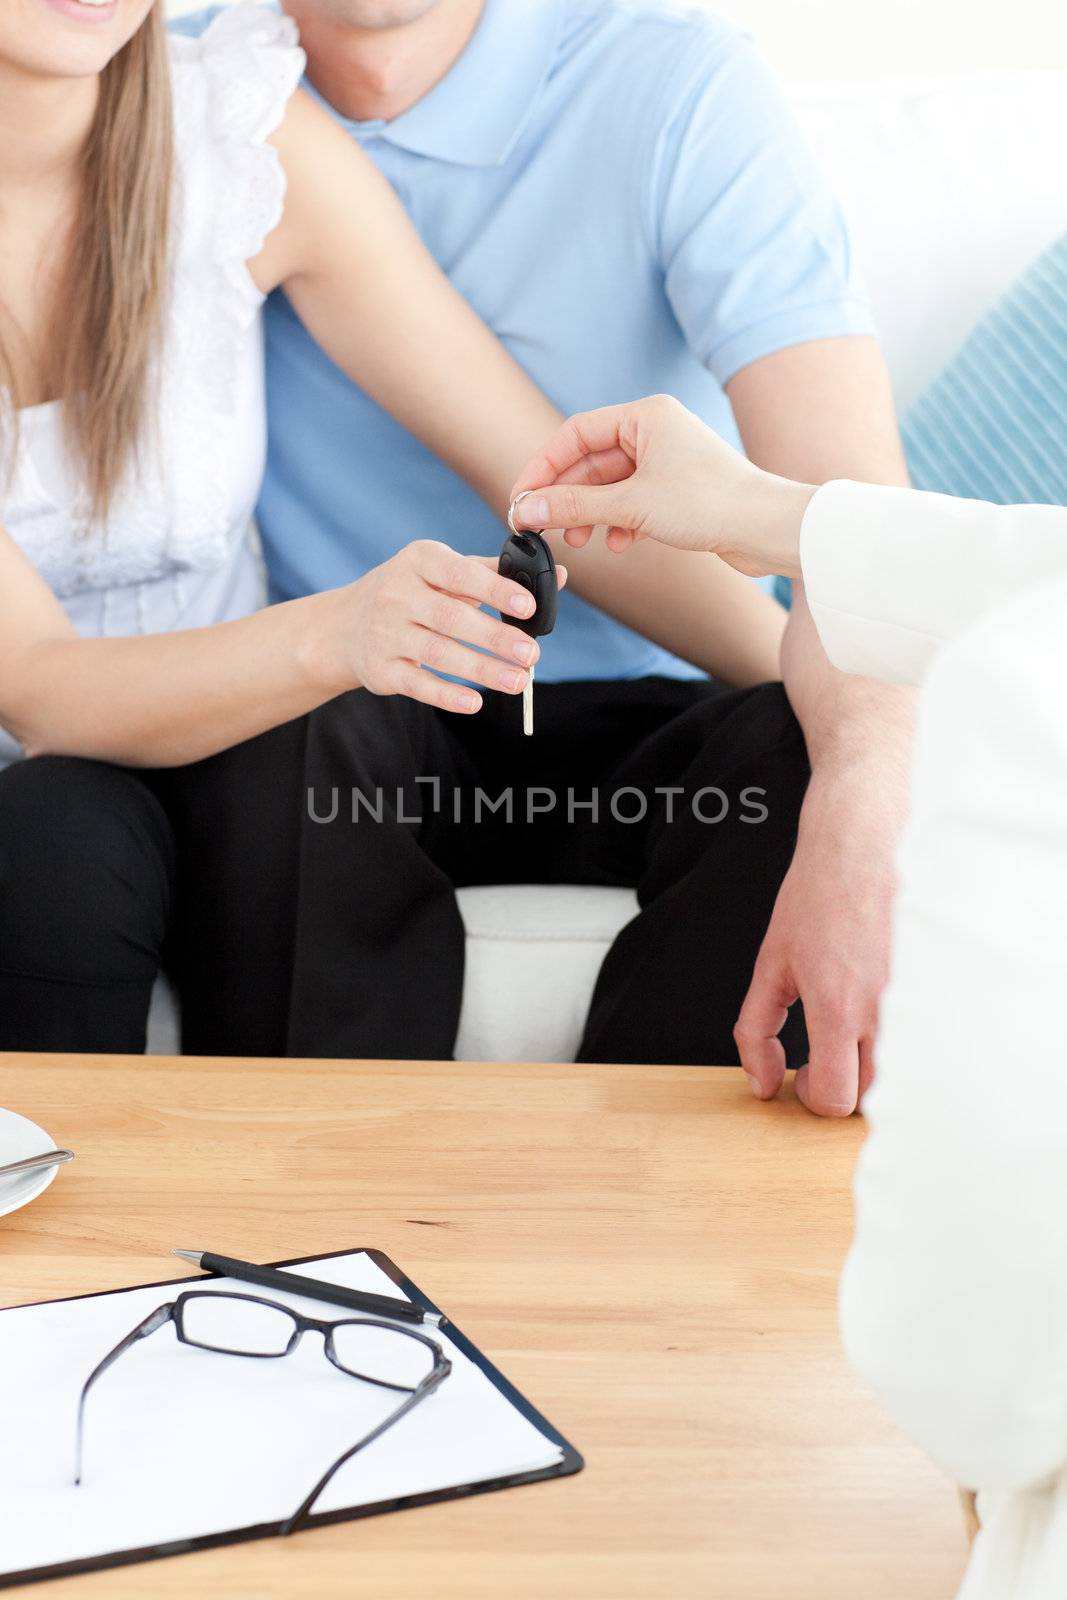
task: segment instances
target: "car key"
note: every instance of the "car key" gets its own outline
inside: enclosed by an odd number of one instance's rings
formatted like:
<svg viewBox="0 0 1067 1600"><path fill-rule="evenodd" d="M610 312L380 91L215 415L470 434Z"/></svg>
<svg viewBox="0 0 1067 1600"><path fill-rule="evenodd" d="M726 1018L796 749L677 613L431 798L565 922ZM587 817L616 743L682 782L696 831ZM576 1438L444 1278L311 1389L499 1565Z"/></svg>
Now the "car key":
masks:
<svg viewBox="0 0 1067 1600"><path fill-rule="evenodd" d="M539 532L515 530L513 518L517 499L508 511L508 525L511 532L501 551L498 566L500 574L530 591L536 602L534 613L528 618L522 619L509 615L506 620L532 638L545 636L553 630L557 617L558 583L554 559L550 547ZM533 690L534 670L531 665L523 695L523 727L526 737L533 734Z"/></svg>

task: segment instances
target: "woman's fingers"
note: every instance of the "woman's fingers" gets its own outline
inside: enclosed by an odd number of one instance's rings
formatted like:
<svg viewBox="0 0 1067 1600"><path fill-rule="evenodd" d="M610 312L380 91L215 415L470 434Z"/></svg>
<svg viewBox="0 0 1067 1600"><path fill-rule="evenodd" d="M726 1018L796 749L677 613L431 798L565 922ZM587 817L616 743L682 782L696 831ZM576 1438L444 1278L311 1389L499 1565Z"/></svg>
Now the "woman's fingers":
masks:
<svg viewBox="0 0 1067 1600"><path fill-rule="evenodd" d="M592 453L582 458L560 475L559 482L593 486L617 483L631 476L635 470L635 464L622 449L617 448ZM565 527L563 531L564 541L573 548L580 548L587 544L595 531L593 525ZM609 542L612 548L624 548L632 542L632 537L627 533L622 543L616 545ZM521 522L521 506L516 513Z"/></svg>
<svg viewBox="0 0 1067 1600"><path fill-rule="evenodd" d="M494 559L462 556L437 541L419 541L411 548L419 575L434 588L479 604L487 604L506 615L528 618L536 608L533 596L519 584L499 576Z"/></svg>
<svg viewBox="0 0 1067 1600"><path fill-rule="evenodd" d="M514 510L515 525L530 529L557 528L579 533L601 524L630 532L640 532L644 514L639 502L630 493L631 479L627 478L619 483L604 486L560 483L540 489L523 500Z"/></svg>
<svg viewBox="0 0 1067 1600"><path fill-rule="evenodd" d="M555 565L558 589L562 589L566 586L569 576L568 569L557 561ZM498 565L498 557L490 556L485 557L477 556L469 559L496 572Z"/></svg>
<svg viewBox="0 0 1067 1600"><path fill-rule="evenodd" d="M729 562L748 571L782 571L784 567L767 564L770 543L777 540L782 548L772 559L796 562L788 531L799 513L788 500L788 492L804 490L762 473L674 398L662 395L572 417L524 470L516 483L514 517L525 528L562 527L566 541L576 547L587 543L593 527L606 527L608 548L623 551L637 539L650 537L685 550L722 553Z"/></svg>
<svg viewBox="0 0 1067 1600"><path fill-rule="evenodd" d="M471 648L453 637L443 635L422 627L414 626L402 636L399 652L402 658L412 660L438 674L462 678L490 689L513 695L521 693L528 680L528 670L517 663Z"/></svg>
<svg viewBox="0 0 1067 1600"><path fill-rule="evenodd" d="M636 461L620 447L590 453L557 477L559 483L577 483L589 485L608 485L622 481L631 476L636 469Z"/></svg>
<svg viewBox="0 0 1067 1600"><path fill-rule="evenodd" d="M500 576L495 557L462 557L437 541L417 541L352 589L353 594L369 592L368 609L358 632L357 679L374 693L404 695L443 710L473 715L483 704L475 684L509 694L520 694L528 683L530 669L540 656L540 644L506 619L510 616L530 617L536 602L524 587ZM557 568L559 585L566 584L566 568ZM467 683L449 683L447 678L463 678Z"/></svg>
<svg viewBox="0 0 1067 1600"><path fill-rule="evenodd" d="M584 458L618 450L625 455L623 433L633 407L623 405L603 408L575 415L565 422L549 442L524 468L513 489L513 497L527 489L537 489L555 482Z"/></svg>
<svg viewBox="0 0 1067 1600"><path fill-rule="evenodd" d="M471 716L481 709L482 699L476 691L463 685L450 683L424 670L415 661L398 661L395 665L389 693L402 695L441 710Z"/></svg>
<svg viewBox="0 0 1067 1600"><path fill-rule="evenodd" d="M633 407L613 407L572 417L543 451L527 466L515 487L514 495L526 494L514 511L515 524L528 529L563 528L566 542L576 549L587 543L595 526L617 524L622 531L633 528L634 507L628 505L620 489L636 471L636 460L624 442L624 430Z"/></svg>
<svg viewBox="0 0 1067 1600"><path fill-rule="evenodd" d="M460 599L426 585L423 593L416 598L409 612L409 620L432 635L458 641L461 645L475 646L524 669L534 664L540 656L540 646L525 633L491 614L474 608ZM426 664L440 668L440 662L422 657ZM397 654L407 655L407 649L401 648ZM454 671L454 667L441 667L441 670Z"/></svg>

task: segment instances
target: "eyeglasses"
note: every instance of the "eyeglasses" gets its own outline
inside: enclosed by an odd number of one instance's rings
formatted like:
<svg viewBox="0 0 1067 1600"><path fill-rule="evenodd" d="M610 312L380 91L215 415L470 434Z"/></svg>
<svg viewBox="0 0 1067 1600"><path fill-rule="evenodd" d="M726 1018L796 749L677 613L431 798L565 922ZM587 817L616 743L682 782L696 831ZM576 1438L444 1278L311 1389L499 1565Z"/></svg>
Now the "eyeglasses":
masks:
<svg viewBox="0 0 1067 1600"><path fill-rule="evenodd" d="M292 1354L307 1331L323 1334L325 1358L346 1375L405 1396L392 1413L333 1462L280 1531L288 1535L307 1519L319 1495L343 1465L393 1426L439 1386L453 1369L440 1346L426 1335L383 1321L367 1319L324 1321L308 1318L274 1301L256 1296L199 1290L183 1293L173 1302L159 1306L112 1349L99 1363L83 1385L78 1404L75 1484L82 1483L85 1400L98 1378L135 1344L172 1321L179 1342L203 1350L255 1359L275 1359Z"/></svg>

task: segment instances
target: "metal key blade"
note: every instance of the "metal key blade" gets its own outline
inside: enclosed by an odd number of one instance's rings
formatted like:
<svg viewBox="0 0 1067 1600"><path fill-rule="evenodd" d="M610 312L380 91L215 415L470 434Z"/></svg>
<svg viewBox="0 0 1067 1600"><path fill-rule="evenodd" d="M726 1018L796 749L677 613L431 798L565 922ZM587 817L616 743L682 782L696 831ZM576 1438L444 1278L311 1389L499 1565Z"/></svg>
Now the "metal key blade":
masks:
<svg viewBox="0 0 1067 1600"><path fill-rule="evenodd" d="M525 736L532 736L534 729L533 694L534 668L530 667L528 679L523 691L523 730Z"/></svg>

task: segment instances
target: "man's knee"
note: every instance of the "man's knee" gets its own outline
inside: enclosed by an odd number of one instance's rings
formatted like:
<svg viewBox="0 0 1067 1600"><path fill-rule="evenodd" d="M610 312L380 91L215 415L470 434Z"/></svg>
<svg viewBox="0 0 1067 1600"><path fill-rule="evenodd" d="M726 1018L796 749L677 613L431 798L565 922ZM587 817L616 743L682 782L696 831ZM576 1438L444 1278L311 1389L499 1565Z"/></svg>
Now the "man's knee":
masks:
<svg viewBox="0 0 1067 1600"><path fill-rule="evenodd" d="M173 870L173 845L164 809L145 784L132 773L100 763L60 757L41 757L22 762L0 773L0 967L87 982L113 980L119 970L133 980L154 964L166 925Z"/></svg>
<svg viewBox="0 0 1067 1600"><path fill-rule="evenodd" d="M688 774L689 785L719 784L729 793L733 807L742 807L741 795L765 789L778 805L798 807L809 783L810 769L803 732L781 683L769 683L718 697L697 710L693 731L696 749Z"/></svg>

